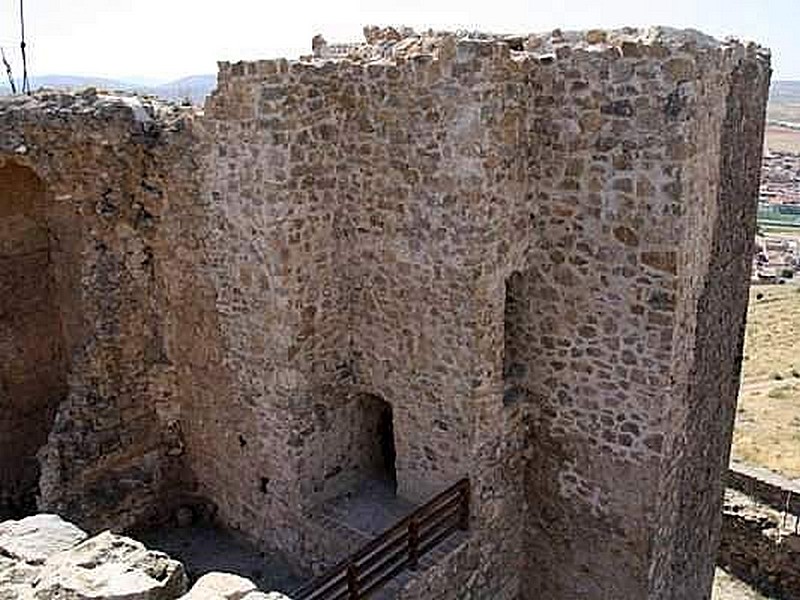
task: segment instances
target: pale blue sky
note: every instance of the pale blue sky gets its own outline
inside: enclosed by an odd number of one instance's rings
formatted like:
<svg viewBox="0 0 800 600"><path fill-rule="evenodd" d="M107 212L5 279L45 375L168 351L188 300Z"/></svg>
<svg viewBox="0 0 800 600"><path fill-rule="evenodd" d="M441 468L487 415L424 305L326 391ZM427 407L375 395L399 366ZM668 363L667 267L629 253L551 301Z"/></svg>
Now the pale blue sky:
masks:
<svg viewBox="0 0 800 600"><path fill-rule="evenodd" d="M309 51L311 35L321 33L330 41L354 41L360 39L363 24L404 24L419 28L456 29L461 28L514 33L601 27L664 25L696 28L721 38L729 34L758 42L772 48L775 79L800 79L800 0L369 0L31 0L25 0L31 72L35 75L58 73L165 80L191 74L216 72L216 59L248 59L284 56L292 58ZM0 0L0 43L14 61L18 63L18 0Z"/></svg>

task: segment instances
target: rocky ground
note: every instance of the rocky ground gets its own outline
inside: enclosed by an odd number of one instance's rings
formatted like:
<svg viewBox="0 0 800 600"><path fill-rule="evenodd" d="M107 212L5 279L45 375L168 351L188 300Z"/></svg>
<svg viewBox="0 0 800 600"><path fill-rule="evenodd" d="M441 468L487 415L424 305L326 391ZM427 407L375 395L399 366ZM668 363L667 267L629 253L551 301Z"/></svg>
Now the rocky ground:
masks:
<svg viewBox="0 0 800 600"><path fill-rule="evenodd" d="M188 591L188 579L183 565L162 552L150 550L138 541L106 531L91 537L84 531L54 515L41 514L20 520L0 522L0 600L287 600L280 593L262 593L251 580L232 574L212 572L202 576Z"/></svg>
<svg viewBox="0 0 800 600"><path fill-rule="evenodd" d="M178 560L183 564L190 582L194 582L206 574L216 571L222 571L239 575L253 581L259 589L280 591L287 593L297 588L311 578L310 574L302 573L286 559L276 554L264 554L230 533L208 524L201 523L182 527L162 527L141 532L136 532L135 537L150 548L159 550Z"/></svg>

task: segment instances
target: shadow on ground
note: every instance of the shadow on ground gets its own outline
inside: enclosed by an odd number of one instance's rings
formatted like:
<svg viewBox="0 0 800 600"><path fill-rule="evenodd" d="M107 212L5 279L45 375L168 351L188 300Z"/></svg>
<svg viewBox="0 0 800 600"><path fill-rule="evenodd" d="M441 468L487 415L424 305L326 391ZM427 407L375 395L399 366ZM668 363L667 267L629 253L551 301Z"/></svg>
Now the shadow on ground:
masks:
<svg viewBox="0 0 800 600"><path fill-rule="evenodd" d="M137 533L137 538L150 548L159 550L182 562L192 583L207 572L218 571L233 573L249 579L264 591L280 591L286 593L295 589L308 580L309 576L292 564L284 557L277 554L263 552L229 532L207 524L200 524L184 527L165 527Z"/></svg>

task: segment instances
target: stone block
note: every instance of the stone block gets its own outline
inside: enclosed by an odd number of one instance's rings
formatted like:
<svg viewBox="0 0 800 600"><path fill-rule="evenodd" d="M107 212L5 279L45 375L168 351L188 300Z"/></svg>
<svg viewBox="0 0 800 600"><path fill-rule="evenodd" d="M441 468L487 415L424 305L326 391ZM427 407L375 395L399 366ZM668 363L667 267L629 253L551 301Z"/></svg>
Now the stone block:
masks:
<svg viewBox="0 0 800 600"><path fill-rule="evenodd" d="M163 553L149 550L141 543L126 537L104 532L68 550L50 557L43 567L41 577L35 588L35 600L173 600L185 592L187 585L187 580L182 564Z"/></svg>
<svg viewBox="0 0 800 600"><path fill-rule="evenodd" d="M0 553L27 563L37 565L43 564L48 558L55 554L72 548L87 538L88 534L76 526L53 514L39 514L16 521L7 521L0 524Z"/></svg>

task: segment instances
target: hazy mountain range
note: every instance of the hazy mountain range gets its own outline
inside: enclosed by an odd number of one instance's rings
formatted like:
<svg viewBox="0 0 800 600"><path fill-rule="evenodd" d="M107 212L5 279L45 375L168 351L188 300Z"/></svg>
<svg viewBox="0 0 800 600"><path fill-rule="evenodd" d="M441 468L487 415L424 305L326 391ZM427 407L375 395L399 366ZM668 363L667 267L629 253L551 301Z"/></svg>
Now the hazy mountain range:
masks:
<svg viewBox="0 0 800 600"><path fill-rule="evenodd" d="M776 81L772 83L770 94L770 100L768 108L768 119L770 123L794 129L800 129L800 81Z"/></svg>
<svg viewBox="0 0 800 600"><path fill-rule="evenodd" d="M91 87L112 91L125 91L153 95L170 100L182 101L188 100L195 104L201 105L206 97L216 86L216 74L188 76L168 83L156 85L148 85L129 81L92 77L65 75L50 75L31 78L31 88L35 90L41 88L51 88L74 91L82 88ZM5 95L11 92L7 80L1 80L0 85L0 95Z"/></svg>
<svg viewBox="0 0 800 600"><path fill-rule="evenodd" d="M45 87L69 90L91 87L113 91L131 91L158 96L166 99L179 101L188 100L195 104L201 105L206 97L216 86L216 75L204 74L185 77L168 83L157 85L148 85L129 81L66 75L51 75L32 78L31 85L33 89ZM800 105L800 81L773 81L770 92L770 101L771 105L796 104ZM11 91L7 82L3 79L0 83L0 95L7 94Z"/></svg>
<svg viewBox="0 0 800 600"><path fill-rule="evenodd" d="M800 81L773 81L770 90L770 102L777 103L789 103L793 104L800 103Z"/></svg>

